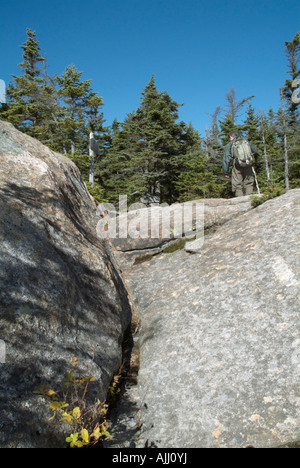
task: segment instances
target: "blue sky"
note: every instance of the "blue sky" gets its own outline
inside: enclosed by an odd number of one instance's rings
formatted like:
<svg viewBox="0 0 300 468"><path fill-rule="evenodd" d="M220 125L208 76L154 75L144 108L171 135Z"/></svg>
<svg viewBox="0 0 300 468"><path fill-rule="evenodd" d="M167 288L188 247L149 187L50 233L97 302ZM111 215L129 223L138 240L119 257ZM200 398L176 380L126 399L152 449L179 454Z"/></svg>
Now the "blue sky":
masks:
<svg viewBox="0 0 300 468"><path fill-rule="evenodd" d="M249 0L245 2L234 0L68 0L13 0L0 0L0 78L7 83L12 81L11 74L21 74L18 65L22 60L22 51L20 47L26 40L26 27L35 30L42 50L42 55L46 56L49 74L62 73L67 65L74 64L78 70L83 71L82 79L92 79L92 89L104 98L103 114L109 126L115 117L120 121L139 106L142 92L153 74L159 91L167 91L176 102L184 104L180 109L180 120L192 123L202 136L211 124L211 115L218 106L225 107L225 96L231 86L235 88L238 100L254 94L256 96L251 102L255 109L268 111L271 105L276 111L280 104L278 91L287 77L287 61L284 53L285 41L290 41L300 29L300 0Z"/></svg>

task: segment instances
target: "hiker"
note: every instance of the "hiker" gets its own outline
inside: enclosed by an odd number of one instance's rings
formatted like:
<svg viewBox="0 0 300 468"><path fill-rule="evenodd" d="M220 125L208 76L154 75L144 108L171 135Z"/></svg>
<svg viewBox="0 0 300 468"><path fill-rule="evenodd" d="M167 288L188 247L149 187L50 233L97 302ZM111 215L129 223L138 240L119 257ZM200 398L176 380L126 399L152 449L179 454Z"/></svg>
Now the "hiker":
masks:
<svg viewBox="0 0 300 468"><path fill-rule="evenodd" d="M235 194L236 197L247 195L251 195L253 192L253 187L255 178L255 174L253 166L254 156L257 152L257 148L252 144L243 138L239 136L238 132L234 131L231 131L228 136L230 141L225 148L222 167L226 178L230 178L230 171L232 166L231 176L232 184L232 190Z"/></svg>

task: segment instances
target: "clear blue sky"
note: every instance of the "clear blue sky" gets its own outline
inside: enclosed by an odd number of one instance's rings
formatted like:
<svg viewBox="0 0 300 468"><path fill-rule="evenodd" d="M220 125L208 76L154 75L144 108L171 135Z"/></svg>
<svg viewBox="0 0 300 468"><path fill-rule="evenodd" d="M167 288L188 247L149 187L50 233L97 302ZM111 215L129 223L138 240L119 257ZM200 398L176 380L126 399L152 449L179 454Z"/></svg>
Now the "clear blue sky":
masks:
<svg viewBox="0 0 300 468"><path fill-rule="evenodd" d="M175 101L185 104L180 109L180 121L191 122L203 137L206 127L211 125L211 115L218 106L225 107L225 95L231 86L235 88L238 100L255 94L252 104L256 110L268 110L271 105L276 111L280 104L278 91L287 77L287 61L284 53L285 41L290 41L300 29L300 0L294 0L227 0L50 0L0 0L0 78L7 83L12 81L11 74L20 75L21 69L17 66L22 60L22 51L20 47L26 40L26 27L36 31L42 53L47 58L49 74L62 73L67 65L74 64L78 70L83 71L82 79L92 79L92 89L103 97L104 105L103 110L107 126L116 118L121 121L140 104L141 93L153 74L159 90L168 92Z"/></svg>

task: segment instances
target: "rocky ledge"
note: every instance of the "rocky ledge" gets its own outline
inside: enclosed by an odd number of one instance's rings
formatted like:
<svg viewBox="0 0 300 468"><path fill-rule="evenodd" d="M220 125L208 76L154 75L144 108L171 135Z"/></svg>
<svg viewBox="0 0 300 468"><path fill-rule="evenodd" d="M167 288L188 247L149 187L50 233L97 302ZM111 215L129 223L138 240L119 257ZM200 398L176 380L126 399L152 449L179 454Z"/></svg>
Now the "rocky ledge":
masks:
<svg viewBox="0 0 300 468"><path fill-rule="evenodd" d="M275 447L300 440L300 346L299 313L300 281L299 258L300 228L300 190L296 189L270 201L227 222L206 238L197 253L190 254L183 250L168 254L161 254L144 263L126 268L125 274L136 312L141 319L140 344L140 366L138 378L138 398L133 394L139 405L138 419L141 429L136 447L151 446L172 448L181 447Z"/></svg>

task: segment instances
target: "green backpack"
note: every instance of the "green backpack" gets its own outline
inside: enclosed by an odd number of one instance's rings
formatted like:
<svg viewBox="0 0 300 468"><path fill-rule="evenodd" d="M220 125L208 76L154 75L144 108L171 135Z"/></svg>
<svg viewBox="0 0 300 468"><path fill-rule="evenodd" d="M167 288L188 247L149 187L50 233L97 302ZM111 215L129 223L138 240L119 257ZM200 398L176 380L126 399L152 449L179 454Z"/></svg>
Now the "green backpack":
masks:
<svg viewBox="0 0 300 468"><path fill-rule="evenodd" d="M244 167L253 165L254 159L249 142L246 139L242 138L237 138L233 141L232 146L232 154L233 158L237 160L239 165L239 166Z"/></svg>

